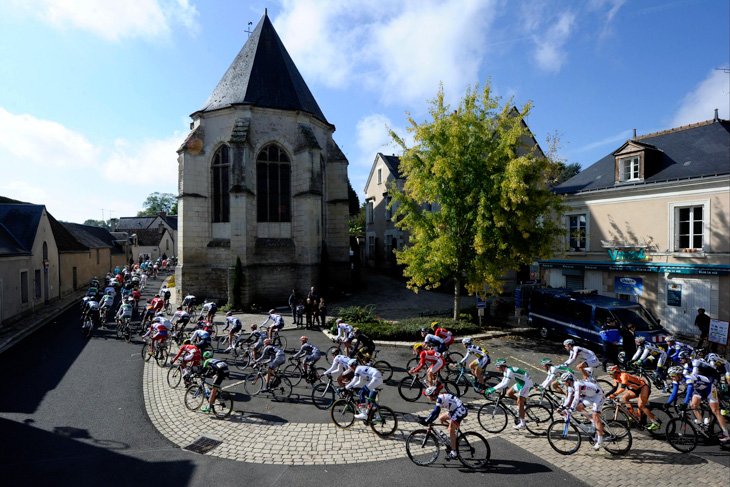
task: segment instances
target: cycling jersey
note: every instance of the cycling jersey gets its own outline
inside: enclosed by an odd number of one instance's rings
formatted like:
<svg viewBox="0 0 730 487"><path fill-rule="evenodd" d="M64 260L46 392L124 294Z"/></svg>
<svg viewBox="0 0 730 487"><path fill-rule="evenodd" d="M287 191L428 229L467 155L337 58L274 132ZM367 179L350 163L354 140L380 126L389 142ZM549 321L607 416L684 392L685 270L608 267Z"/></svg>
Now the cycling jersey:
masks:
<svg viewBox="0 0 730 487"><path fill-rule="evenodd" d="M118 319L119 318L123 318L127 317L131 318L133 313L133 308L131 304L126 303L121 305L117 314Z"/></svg>
<svg viewBox="0 0 730 487"><path fill-rule="evenodd" d="M309 343L304 343L301 347L299 351L292 357L295 358L299 358L306 355L309 361L315 360L314 357L316 354L316 359L319 359L321 355L319 348Z"/></svg>
<svg viewBox="0 0 730 487"><path fill-rule="evenodd" d="M372 354L375 348L375 345L372 339L363 333L359 333L358 335L354 337L350 357L354 358L358 351L364 354Z"/></svg>
<svg viewBox="0 0 730 487"><path fill-rule="evenodd" d="M598 366L599 362L594 352L590 350L583 347L577 346L573 346L570 352L569 358L561 365L567 367L574 363L580 357L589 367L593 367Z"/></svg>
<svg viewBox="0 0 730 487"><path fill-rule="evenodd" d="M258 363L263 360L267 360L263 363L268 363L269 367L273 369L277 367L282 364L285 360L285 353L280 349L272 345L270 345L263 349L262 355L253 363Z"/></svg>
<svg viewBox="0 0 730 487"><path fill-rule="evenodd" d="M427 361L431 363L431 364L435 364L442 360L442 354L435 350L424 350L420 352L419 357L420 361L417 367L413 369L413 372L417 372L423 368Z"/></svg>
<svg viewBox="0 0 730 487"><path fill-rule="evenodd" d="M200 329L194 332L191 337L191 341L198 344L205 344L210 345L211 341L211 334L204 330Z"/></svg>
<svg viewBox="0 0 730 487"><path fill-rule="evenodd" d="M529 391L532 387L533 383L529 373L517 367L506 367L501 382L492 388L493 391L501 390L509 384L510 380L514 379L515 383L512 389L522 397L527 397Z"/></svg>
<svg viewBox="0 0 730 487"><path fill-rule="evenodd" d="M112 296L106 295L102 298L101 303L101 307L110 308L113 304L114 299Z"/></svg>
<svg viewBox="0 0 730 487"><path fill-rule="evenodd" d="M241 329L243 325L239 318L232 316L228 316L230 317L226 317L226 325L223 331L227 330L230 325L231 327L231 331L234 333Z"/></svg>
<svg viewBox="0 0 730 487"><path fill-rule="evenodd" d="M174 363L178 358L182 356L184 362L194 365L201 360L202 357L199 348L191 344L183 345L172 361Z"/></svg>
<svg viewBox="0 0 730 487"><path fill-rule="evenodd" d="M424 338L424 343L433 347L438 351L442 353L446 351L447 347L443 339L435 335L431 334L427 334Z"/></svg>
<svg viewBox="0 0 730 487"><path fill-rule="evenodd" d="M333 360L331 367L322 374L325 375L330 375L334 373L341 373L348 369L348 363L350 358L345 355L336 355Z"/></svg>
<svg viewBox="0 0 730 487"><path fill-rule="evenodd" d="M451 332L444 328L437 328L434 332L434 334L443 340L447 347L451 345L453 343L454 339L453 335Z"/></svg>
<svg viewBox="0 0 730 487"><path fill-rule="evenodd" d="M640 360L642 361L647 360L650 354L656 354L660 356L656 366L660 367L663 366L667 358L667 353L663 350L657 346L653 344L645 341L643 345L638 346L636 351L634 355L631 360L633 361ZM653 360L653 355L650 359L648 360Z"/></svg>
<svg viewBox="0 0 730 487"><path fill-rule="evenodd" d="M569 373L574 376L573 370L567 367L563 366L556 366L552 365L549 370L546 378L540 386L540 387L544 388L548 388L552 382L554 382L558 377L564 373Z"/></svg>
<svg viewBox="0 0 730 487"><path fill-rule="evenodd" d="M175 323L187 324L190 320L190 318L189 314L185 311L180 310L173 314L172 319Z"/></svg>
<svg viewBox="0 0 730 487"><path fill-rule="evenodd" d="M720 372L708 362L702 359L697 358L688 363L684 364L684 375L689 375L691 374L704 376L717 382L720 380Z"/></svg>
<svg viewBox="0 0 730 487"><path fill-rule="evenodd" d="M477 358L477 364L479 368L484 369L490 362L490 358L488 352L484 348L473 345L469 345L466 350L467 352L463 359L459 362L462 364L466 363L471 355L475 355Z"/></svg>
<svg viewBox="0 0 730 487"><path fill-rule="evenodd" d="M730 380L730 362L727 360L714 353L708 354L708 360L709 364L717 369L721 366L723 366L725 370L725 378Z"/></svg>
<svg viewBox="0 0 730 487"><path fill-rule="evenodd" d="M667 353L670 358L676 362L679 362L678 356L680 352L687 352L690 356L694 355L694 348L687 344L680 342L674 342L674 345L668 348Z"/></svg>
<svg viewBox="0 0 730 487"><path fill-rule="evenodd" d="M449 411L449 418L458 426L459 424L467 414L467 409L459 398L449 393L442 393L437 396L435 407L425 421L426 423L430 423L436 419L441 409L445 409Z"/></svg>
<svg viewBox="0 0 730 487"><path fill-rule="evenodd" d="M277 314L270 314L267 318L265 322L260 325L261 326L265 326L270 320L273 321L272 328L279 328L284 326L284 320L282 316Z"/></svg>
<svg viewBox="0 0 730 487"><path fill-rule="evenodd" d="M628 389L636 393L638 397L641 393L643 388L647 386L647 384L643 378L624 372L619 374L618 378L614 380L614 385L610 394L619 395Z"/></svg>
<svg viewBox="0 0 730 487"><path fill-rule="evenodd" d="M348 339L353 329L353 326L346 323L341 323L337 325L337 332L338 330L337 338L340 339Z"/></svg>
<svg viewBox="0 0 730 487"><path fill-rule="evenodd" d="M701 375L690 374L682 376L679 380L673 380L672 386L672 391L666 404L670 404L676 400L678 394L680 382L687 385L686 395L684 403L689 404L693 395L695 395L708 400L710 403L717 402L717 396L714 385L713 380Z"/></svg>
<svg viewBox="0 0 730 487"><path fill-rule="evenodd" d="M595 383L587 381L574 381L572 388L569 388L562 406L575 409L580 402L587 406L592 406L594 412L599 413L602 405L605 398L602 389Z"/></svg>
<svg viewBox="0 0 730 487"><path fill-rule="evenodd" d="M151 303L152 309L156 312L161 311L164 307L164 300L161 298L157 297L152 299Z"/></svg>
<svg viewBox="0 0 730 487"><path fill-rule="evenodd" d="M360 392L360 402L361 404L365 403L366 396L371 399L375 398L376 391L375 389L382 386L383 382L381 373L373 367L367 366L357 366L354 372L354 378L347 384L346 389L351 389L354 387L358 387L362 384Z"/></svg>
<svg viewBox="0 0 730 487"><path fill-rule="evenodd" d="M211 358L205 361L201 372L203 376L210 377L215 376L214 386L219 386L225 378L229 376L228 364L220 359Z"/></svg>

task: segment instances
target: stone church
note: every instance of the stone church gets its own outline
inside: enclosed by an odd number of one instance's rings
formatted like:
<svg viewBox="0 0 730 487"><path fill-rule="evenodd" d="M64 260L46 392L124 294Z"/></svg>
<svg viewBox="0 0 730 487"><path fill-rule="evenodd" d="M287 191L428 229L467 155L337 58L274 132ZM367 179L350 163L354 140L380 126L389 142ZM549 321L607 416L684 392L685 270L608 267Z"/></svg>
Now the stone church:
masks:
<svg viewBox="0 0 730 487"><path fill-rule="evenodd" d="M347 159L332 138L335 128L325 117L271 23L265 14L202 108L192 114L191 132L179 150L178 263L176 270L176 286L179 291L221 301L232 300L235 261L240 257L243 273L240 298L243 305L285 302L293 287L303 294L313 284L323 296L330 288L341 289L350 283Z"/></svg>

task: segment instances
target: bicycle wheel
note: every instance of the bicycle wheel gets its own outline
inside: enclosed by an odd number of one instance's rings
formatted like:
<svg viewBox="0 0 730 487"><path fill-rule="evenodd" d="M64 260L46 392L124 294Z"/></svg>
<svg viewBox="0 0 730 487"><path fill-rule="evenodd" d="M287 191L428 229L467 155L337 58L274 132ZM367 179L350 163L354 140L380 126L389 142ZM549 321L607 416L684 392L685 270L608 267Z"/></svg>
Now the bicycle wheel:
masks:
<svg viewBox="0 0 730 487"><path fill-rule="evenodd" d="M286 338L278 334L276 336L272 341L274 346L278 347L279 348L285 352L286 348L287 343Z"/></svg>
<svg viewBox="0 0 730 487"><path fill-rule="evenodd" d="M457 397L461 397L461 391L457 384L452 381L445 381L443 382L444 390L445 390L449 393Z"/></svg>
<svg viewBox="0 0 730 487"><path fill-rule="evenodd" d="M627 426L621 423L613 421L608 421L604 426L604 440L603 445L604 449L613 455L622 455L627 453L630 449L632 445L632 436Z"/></svg>
<svg viewBox="0 0 730 487"><path fill-rule="evenodd" d="M411 461L417 465L422 466L426 466L432 464L439 457L439 443L436 437L433 433L429 433L427 429L413 431L408 437L406 441L406 452Z"/></svg>
<svg viewBox="0 0 730 487"><path fill-rule="evenodd" d="M301 381L302 377L302 373L300 368L296 363L292 363L288 365L283 369L283 375L289 378L292 386L297 386Z"/></svg>
<svg viewBox="0 0 730 487"><path fill-rule="evenodd" d="M622 408L615 406L609 406L602 408L601 416L603 417L606 422L616 422L621 424L625 426L630 429L632 425L632 419Z"/></svg>
<svg viewBox="0 0 730 487"><path fill-rule="evenodd" d="M581 437L577 427L570 423L566 423L566 419L557 419L550 424L547 431L548 442L553 449L560 454L565 455L569 455L575 453L580 448L581 442Z"/></svg>
<svg viewBox="0 0 730 487"><path fill-rule="evenodd" d="M330 366L335 355L332 353L336 351L339 352L341 351L340 347L336 346L332 346L327 349L327 350L325 354L325 359Z"/></svg>
<svg viewBox="0 0 730 487"><path fill-rule="evenodd" d="M476 469L484 467L489 461L491 454L490 446L485 438L478 433L473 432L460 433L457 439L456 451L459 461L466 467L472 469Z"/></svg>
<svg viewBox="0 0 730 487"><path fill-rule="evenodd" d="M123 339L124 337L123 330L123 326L117 324L116 331L116 338L119 339Z"/></svg>
<svg viewBox="0 0 730 487"><path fill-rule="evenodd" d="M554 408L550 400L547 399L547 395L543 396L542 392L535 391L530 393L527 400L527 404L537 404L545 407L549 409L552 415L554 411Z"/></svg>
<svg viewBox="0 0 730 487"><path fill-rule="evenodd" d="M287 377L277 375L271 378L272 383L270 386L270 391L273 397L274 401L279 402L283 402L288 400L292 393L292 385L290 381Z"/></svg>
<svg viewBox="0 0 730 487"><path fill-rule="evenodd" d="M212 405L212 410L216 417L223 419L227 417L231 414L233 407L233 403L232 396L226 391L218 390L216 397Z"/></svg>
<svg viewBox="0 0 730 487"><path fill-rule="evenodd" d="M405 400L409 402L416 402L420 396L423 389L423 385L417 376L410 376L410 375L403 378L398 385L398 391L400 396Z"/></svg>
<svg viewBox="0 0 730 487"><path fill-rule="evenodd" d="M391 435L396 431L398 424L397 416L393 410L386 406L378 405L370 409L368 417L368 421L373 432L380 437L387 437Z"/></svg>
<svg viewBox="0 0 730 487"><path fill-rule="evenodd" d="M216 348L217 352L222 353L228 348L228 336L221 336L217 338L216 343Z"/></svg>
<svg viewBox="0 0 730 487"><path fill-rule="evenodd" d="M235 366L240 370L244 370L250 365L252 358L250 352L246 350L242 352L236 352L237 349L234 349L234 353L235 357L234 362Z"/></svg>
<svg viewBox="0 0 730 487"><path fill-rule="evenodd" d="M147 362L152 358L152 354L150 352L150 344L149 342L145 342L142 347L141 356L142 359L146 362Z"/></svg>
<svg viewBox="0 0 730 487"><path fill-rule="evenodd" d="M263 384L265 380L265 377L259 373L255 372L247 377L244 383L244 389L247 394L252 395L256 395L260 392L263 387Z"/></svg>
<svg viewBox="0 0 730 487"><path fill-rule="evenodd" d="M419 357L412 357L407 363L406 367L406 371L409 371L417 367L420 361Z"/></svg>
<svg viewBox="0 0 730 487"><path fill-rule="evenodd" d="M168 369L167 378L167 382L169 387L174 389L178 387L182 380L182 369L178 366Z"/></svg>
<svg viewBox="0 0 730 487"><path fill-rule="evenodd" d="M392 378L393 372L392 366L386 361L379 360L374 363L373 366L375 368L381 373L382 379L384 383L389 381Z"/></svg>
<svg viewBox="0 0 730 487"><path fill-rule="evenodd" d="M478 412L478 421L481 427L488 432L493 433L498 433L504 430L508 422L507 413L502 406L494 402L487 402L486 404L482 405Z"/></svg>
<svg viewBox="0 0 730 487"><path fill-rule="evenodd" d="M123 333L125 341L129 343L131 340L131 329L129 323L125 322L123 326L124 326Z"/></svg>
<svg viewBox="0 0 730 487"><path fill-rule="evenodd" d="M320 383L313 388L311 396L315 407L321 410L326 410L330 408L334 401L335 397L334 387L328 384Z"/></svg>
<svg viewBox="0 0 730 487"><path fill-rule="evenodd" d="M158 366L163 367L166 365L169 356L169 352L166 346L158 345L154 355L155 355L155 359Z"/></svg>
<svg viewBox="0 0 730 487"><path fill-rule="evenodd" d="M539 404L526 404L525 411L526 427L528 431L535 435L542 436L546 435L548 426L552 423L553 419L552 412L546 407Z"/></svg>
<svg viewBox="0 0 730 487"><path fill-rule="evenodd" d="M603 379L598 379L597 378L596 383L602 390L604 394L604 395L608 395L608 391L609 393L613 388L613 384L607 380Z"/></svg>
<svg viewBox="0 0 730 487"><path fill-rule="evenodd" d="M187 409L194 411L198 409L202 405L204 400L206 397L203 385L198 384L196 385L192 385L187 388L184 398L184 402Z"/></svg>
<svg viewBox="0 0 730 487"><path fill-rule="evenodd" d="M698 442L698 434L692 420L686 416L682 417L674 418L667 423L666 432L666 436L669 443L675 450L685 453L693 451L696 447Z"/></svg>
<svg viewBox="0 0 730 487"><path fill-rule="evenodd" d="M343 429L349 428L355 421L354 415L356 414L357 409L354 402L344 399L337 399L332 405L330 409L330 415L332 420L337 427Z"/></svg>

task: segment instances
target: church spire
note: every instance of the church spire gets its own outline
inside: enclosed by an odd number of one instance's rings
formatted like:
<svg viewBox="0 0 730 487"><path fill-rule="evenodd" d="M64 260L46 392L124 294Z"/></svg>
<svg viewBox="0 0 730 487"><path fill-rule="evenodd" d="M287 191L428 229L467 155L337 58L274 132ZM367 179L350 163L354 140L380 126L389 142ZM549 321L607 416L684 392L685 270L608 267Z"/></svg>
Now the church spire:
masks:
<svg viewBox="0 0 730 487"><path fill-rule="evenodd" d="M247 104L262 107L310 112L321 121L328 123L312 94L277 34L265 9L265 14L206 102L201 111L206 112L226 107L235 104Z"/></svg>

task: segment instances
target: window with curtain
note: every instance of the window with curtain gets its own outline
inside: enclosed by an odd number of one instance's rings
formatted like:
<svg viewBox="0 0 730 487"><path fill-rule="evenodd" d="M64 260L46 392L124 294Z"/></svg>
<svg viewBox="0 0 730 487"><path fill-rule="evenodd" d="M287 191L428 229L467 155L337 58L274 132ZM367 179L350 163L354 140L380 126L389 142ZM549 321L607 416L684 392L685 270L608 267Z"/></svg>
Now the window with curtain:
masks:
<svg viewBox="0 0 730 487"><path fill-rule="evenodd" d="M212 176L213 186L212 190L213 210L213 222L230 222L230 204L229 200L230 174L230 170L229 147L224 145L219 148L214 155L212 162Z"/></svg>
<svg viewBox="0 0 730 487"><path fill-rule="evenodd" d="M262 149L257 158L257 222L291 222L291 167L290 160L286 153L278 146L271 144Z"/></svg>

